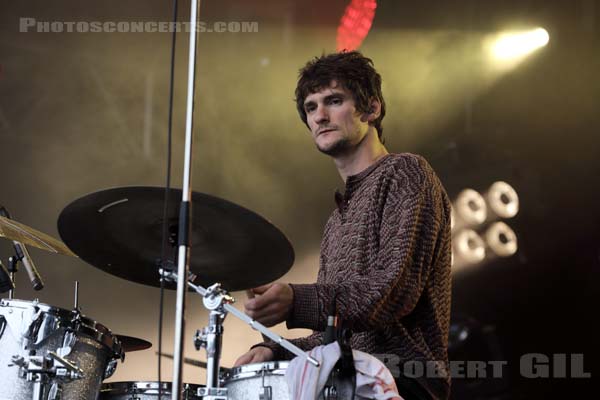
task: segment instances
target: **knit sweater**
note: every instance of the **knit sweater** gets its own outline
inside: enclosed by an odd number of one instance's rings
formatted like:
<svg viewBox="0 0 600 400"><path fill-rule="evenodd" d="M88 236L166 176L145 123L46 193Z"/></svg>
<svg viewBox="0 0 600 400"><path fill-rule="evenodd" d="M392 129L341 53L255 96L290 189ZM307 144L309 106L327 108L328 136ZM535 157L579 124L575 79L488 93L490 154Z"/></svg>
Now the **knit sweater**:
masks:
<svg viewBox="0 0 600 400"><path fill-rule="evenodd" d="M435 361L447 363L447 353L451 292L450 263L451 259L450 204L446 193L430 165L421 156L405 153L386 155L365 170L347 179L344 193L336 192L337 207L332 213L326 225L321 245L320 266L316 284L293 284L294 298L292 313L286 322L288 328L306 328L315 331L311 336L290 341L305 351L322 344L329 306L335 295L338 315L344 327L350 327L354 333L349 344L354 349L377 355L390 355L398 362L389 369L402 372L404 363L408 361L424 362ZM443 399L449 393L449 378L430 380L417 379L426 386L434 385L433 391ZM272 349L277 360L290 359L294 355L273 342L259 344Z"/></svg>

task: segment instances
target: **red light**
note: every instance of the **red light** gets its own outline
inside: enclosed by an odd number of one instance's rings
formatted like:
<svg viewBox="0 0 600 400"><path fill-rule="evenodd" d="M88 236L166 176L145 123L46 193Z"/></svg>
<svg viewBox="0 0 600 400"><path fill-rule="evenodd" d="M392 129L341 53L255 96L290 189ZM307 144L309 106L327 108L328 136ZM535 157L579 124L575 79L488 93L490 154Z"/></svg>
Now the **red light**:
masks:
<svg viewBox="0 0 600 400"><path fill-rule="evenodd" d="M354 50L358 49L370 31L375 14L375 10L377 6L376 0L352 0L345 10L344 14L341 19L337 32L337 51L348 50Z"/></svg>

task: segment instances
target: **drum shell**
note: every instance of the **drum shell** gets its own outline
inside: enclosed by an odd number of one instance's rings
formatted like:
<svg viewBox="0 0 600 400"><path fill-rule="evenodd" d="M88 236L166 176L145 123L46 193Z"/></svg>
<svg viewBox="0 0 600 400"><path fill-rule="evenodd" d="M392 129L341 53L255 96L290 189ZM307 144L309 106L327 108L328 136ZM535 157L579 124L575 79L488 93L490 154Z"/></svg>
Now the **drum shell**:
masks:
<svg viewBox="0 0 600 400"><path fill-rule="evenodd" d="M43 389L43 399L47 399L53 383L60 388L60 400L96 400L109 361L122 356L119 342L106 327L75 312L35 302L1 299L0 307L0 400L32 400L35 384L26 380L22 375L19 367L15 365L11 366L13 356L45 356L50 352L59 353L59 349L67 345L72 349L62 356L83 371L83 378L69 381L65 380L50 379Z"/></svg>
<svg viewBox="0 0 600 400"><path fill-rule="evenodd" d="M158 390L159 386L158 382L134 381L126 381L124 382L116 382L103 384L100 393L98 400L154 400L158 399ZM181 399L184 400L198 400L203 398L198 396L197 392L201 385L188 384L184 384ZM163 400L170 400L172 392L172 386L171 382L162 382L160 386L162 391L161 396Z"/></svg>
<svg viewBox="0 0 600 400"><path fill-rule="evenodd" d="M287 383L285 377L285 372L289 364L287 361L275 361L271 362L250 364L234 368L229 375L225 378L224 385L227 390L228 397L237 400L256 400L263 386L270 386L272 391L272 398L279 400L288 400L289 396Z"/></svg>

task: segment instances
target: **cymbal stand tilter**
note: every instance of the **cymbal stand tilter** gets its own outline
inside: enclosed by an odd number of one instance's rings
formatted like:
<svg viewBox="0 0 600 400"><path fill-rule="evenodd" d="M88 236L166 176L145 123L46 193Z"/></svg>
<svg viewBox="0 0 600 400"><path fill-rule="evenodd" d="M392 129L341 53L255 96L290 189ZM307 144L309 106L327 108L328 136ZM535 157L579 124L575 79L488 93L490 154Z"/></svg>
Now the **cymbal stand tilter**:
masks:
<svg viewBox="0 0 600 400"><path fill-rule="evenodd" d="M203 297L203 305L210 311L209 320L209 325L197 333L194 341L197 348L204 347L207 352L207 387L198 389L198 396L203 396L203 400L227 400L226 388L219 388L219 366L222 347L223 323L227 313L230 313L297 356L302 358L319 368L319 362L288 341L271 331L263 325L232 306L236 300L223 289L218 282L207 289L188 281L186 285ZM160 273L166 280L177 281L177 273L161 269Z"/></svg>

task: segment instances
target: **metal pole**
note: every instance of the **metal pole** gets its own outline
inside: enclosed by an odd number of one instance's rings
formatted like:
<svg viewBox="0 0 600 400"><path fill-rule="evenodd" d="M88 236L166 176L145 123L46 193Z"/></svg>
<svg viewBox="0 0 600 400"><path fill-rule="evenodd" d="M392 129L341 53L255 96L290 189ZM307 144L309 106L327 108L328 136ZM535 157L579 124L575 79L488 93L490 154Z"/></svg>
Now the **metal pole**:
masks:
<svg viewBox="0 0 600 400"><path fill-rule="evenodd" d="M189 240L191 209L191 179L193 132L193 118L195 87L196 48L197 26L200 4L200 0L191 0L189 51L186 120L186 134L182 193L182 200L179 218L178 278L177 283L176 317L175 326L174 351L173 381L172 388L172 400L179 400L183 391L182 378L184 333L185 327L185 306L187 283L189 267Z"/></svg>
<svg viewBox="0 0 600 400"><path fill-rule="evenodd" d="M207 383L206 385L207 389L218 388L219 386L219 370L222 345L222 335L223 331L222 320L222 313L216 310L211 310L209 317L209 331L207 335L207 347L206 345L207 353Z"/></svg>
<svg viewBox="0 0 600 400"><path fill-rule="evenodd" d="M9 300L13 300L14 299L14 295L16 286L14 286L12 290L11 288L9 291ZM10 275L10 279L13 283L14 285L15 279L15 274L14 272L10 272L9 275Z"/></svg>
<svg viewBox="0 0 600 400"><path fill-rule="evenodd" d="M75 283L74 302L74 310L79 310L79 281L76 280Z"/></svg>

